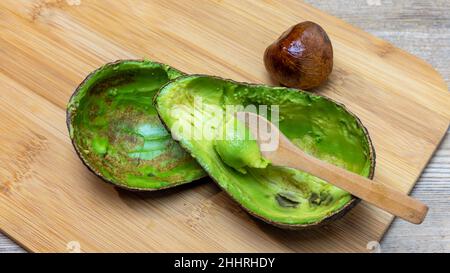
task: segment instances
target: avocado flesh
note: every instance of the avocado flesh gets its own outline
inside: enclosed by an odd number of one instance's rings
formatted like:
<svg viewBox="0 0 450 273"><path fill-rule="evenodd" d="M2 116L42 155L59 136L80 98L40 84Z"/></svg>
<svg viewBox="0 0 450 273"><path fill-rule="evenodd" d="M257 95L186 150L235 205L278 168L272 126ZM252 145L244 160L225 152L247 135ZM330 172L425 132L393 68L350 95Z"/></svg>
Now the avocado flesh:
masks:
<svg viewBox="0 0 450 273"><path fill-rule="evenodd" d="M194 159L176 143L160 121L156 110L152 103L155 94L161 86L183 74L166 65L148 61L120 61L115 63L105 65L88 76L75 92L68 105L68 118L69 132L76 150L86 165L95 173L107 181L125 188L140 190L155 190L169 187L199 179L206 174Z"/></svg>
<svg viewBox="0 0 450 273"><path fill-rule="evenodd" d="M217 129L224 115L216 113L225 110L225 105L279 105L279 128L293 143L306 152L316 157L366 177L372 177L374 168L374 152L366 131L357 118L342 106L324 97L293 89L246 84L203 75L181 76L162 88L156 98L156 104L160 117L180 142L197 160L208 173L230 196L252 214L270 223L283 227L305 227L327 222L342 214L357 200L348 193L318 178L301 171L282 167L269 166L263 169L248 168L246 175L225 164L214 148L214 139L190 137L189 132L207 129L211 131L210 135L217 135ZM172 130L181 124L195 127L188 130ZM195 103L200 97L203 107L199 109Z"/></svg>
<svg viewBox="0 0 450 273"><path fill-rule="evenodd" d="M267 159L263 158L257 142L253 137L247 127L236 119L233 115L224 119L223 126L218 130L218 134L213 143L215 149L224 163L232 167L236 170L244 174L247 174L247 168L266 168L270 162Z"/></svg>

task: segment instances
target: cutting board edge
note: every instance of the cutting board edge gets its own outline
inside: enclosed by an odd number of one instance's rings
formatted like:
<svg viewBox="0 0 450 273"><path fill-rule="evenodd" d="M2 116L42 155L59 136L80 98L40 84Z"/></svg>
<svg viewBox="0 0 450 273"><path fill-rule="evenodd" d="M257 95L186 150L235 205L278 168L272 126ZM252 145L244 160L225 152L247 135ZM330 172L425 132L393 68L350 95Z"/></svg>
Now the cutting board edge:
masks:
<svg viewBox="0 0 450 273"><path fill-rule="evenodd" d="M371 43L379 42L384 43L388 45L394 49L399 53L404 55L410 58L425 69L429 71L434 77L435 83L442 91L449 93L449 87L441 73L432 65L424 59L403 49L384 39L368 32L360 27L352 24L334 15L330 14L315 7L303 1L302 0L302 5L306 6L310 9L324 17L331 18L338 21L346 27L358 33L363 35L371 40Z"/></svg>
<svg viewBox="0 0 450 273"><path fill-rule="evenodd" d="M19 241L21 239L15 239L20 237L19 236L15 237L5 229L4 228L4 227L0 225L0 233L2 234L14 243L23 249L28 252L35 253L39 252L37 251L36 251L31 248L27 246L23 243Z"/></svg>
<svg viewBox="0 0 450 273"><path fill-rule="evenodd" d="M432 153L424 165L422 169L415 179L415 181L408 189L407 194L411 194L411 193L416 186L419 179L425 169L434 156L436 152L444 140L447 133L450 128L450 120L446 126L447 128L442 135L438 143L435 147ZM382 242L387 232L396 218L397 217L391 216L391 218L389 222L381 233L380 237L378 239L379 242ZM426 222L426 217L425 220Z"/></svg>
<svg viewBox="0 0 450 273"><path fill-rule="evenodd" d="M411 61L416 63L417 67L422 67L427 73L432 74L430 78L430 85L433 85L433 89L441 89L448 91L448 87L443 78L440 74L435 68L425 61L419 57L404 50L400 48L394 47L398 50L398 54L401 56L405 55L406 58L410 58ZM416 184L418 179L426 166L427 166L429 162L445 136L445 132L439 142L434 148L434 150L431 154L424 166L417 177L414 181L412 185L410 185L411 188L408 192L412 190ZM318 10L322 14L336 19L345 23L358 30L358 33L366 33L375 38L384 41L386 41L378 37L368 33L363 30L348 23L334 16ZM23 245L8 234L5 234L10 238L26 249L32 251L32 252L40 250L36 247L34 250L30 249ZM382 238L392 222L393 217L386 226L384 231L382 233L381 238ZM13 234L15 230L11 230L11 234ZM310 5L305 3L305 5L311 6ZM0 231L2 230L0 226ZM311 7L315 9L317 8ZM448 131L448 125L447 128Z"/></svg>
<svg viewBox="0 0 450 273"><path fill-rule="evenodd" d="M446 128L443 132L441 136L440 136L437 144L435 145L433 150L429 157L426 161L421 169L421 170L415 178L414 182L408 189L407 194L410 194L416 185L426 167L427 167L444 140L447 133L450 128L450 119L447 123Z"/></svg>

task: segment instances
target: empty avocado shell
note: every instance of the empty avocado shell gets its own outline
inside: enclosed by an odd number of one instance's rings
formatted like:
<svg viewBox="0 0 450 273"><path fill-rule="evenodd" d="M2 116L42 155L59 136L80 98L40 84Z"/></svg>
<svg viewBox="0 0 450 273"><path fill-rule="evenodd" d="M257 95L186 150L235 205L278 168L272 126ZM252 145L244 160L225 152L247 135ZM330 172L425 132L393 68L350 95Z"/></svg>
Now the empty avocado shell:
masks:
<svg viewBox="0 0 450 273"><path fill-rule="evenodd" d="M297 229L320 225L331 221L343 215L353 207L360 200L348 193L318 178L301 171L282 167L248 168L244 174L224 163L214 147L214 139L209 137L192 137L191 133L201 130L209 130L208 136L216 136L224 115L219 111L224 111L227 105L255 106L257 111L262 104L271 107L279 105L279 128L291 141L303 150L318 158L369 178L373 178L375 163L375 154L368 133L358 118L341 105L325 97L308 93L297 89L242 83L204 75L190 75L179 77L161 88L154 100L161 119L184 148L193 155L214 181L248 212L264 221L283 228ZM201 101L201 107L195 104ZM188 126L181 130L179 126Z"/></svg>
<svg viewBox="0 0 450 273"><path fill-rule="evenodd" d="M153 97L160 87L183 73L166 65L150 61L134 60L124 60L107 64L93 72L79 85L70 99L67 108L67 121L70 137L77 153L86 166L94 173L105 180L117 186L134 190L156 190L171 187L198 179L206 175L197 162L176 143L162 124L153 105Z"/></svg>

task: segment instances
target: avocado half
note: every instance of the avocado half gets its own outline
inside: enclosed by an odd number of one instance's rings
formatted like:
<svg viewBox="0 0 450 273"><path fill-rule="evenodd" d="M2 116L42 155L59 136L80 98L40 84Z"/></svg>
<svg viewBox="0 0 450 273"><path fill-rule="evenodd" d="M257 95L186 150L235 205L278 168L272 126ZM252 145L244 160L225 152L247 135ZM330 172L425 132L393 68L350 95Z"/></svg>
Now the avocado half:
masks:
<svg viewBox="0 0 450 273"><path fill-rule="evenodd" d="M340 104L325 97L294 89L242 83L204 75L190 75L179 77L162 87L155 98L156 106L161 119L179 142L199 163L220 187L225 191L249 213L269 223L283 228L298 229L324 224L342 216L358 203L359 199L344 191L318 178L301 171L282 167L269 166L263 169L248 168L245 174L238 171L224 163L214 148L214 136L222 121L226 107L230 105L240 105L246 107L254 105L258 113L259 106L264 105L271 107L278 104L279 112L279 129L296 145L308 153L318 158L369 178L373 178L375 165L375 153L368 132L357 117ZM195 137L192 132L208 131L208 137Z"/></svg>
<svg viewBox="0 0 450 273"><path fill-rule="evenodd" d="M135 190L156 190L171 187L198 179L207 175L192 157L174 141L159 119L157 112L153 104L153 98L161 86L184 74L168 65L145 60L123 60L104 65L90 74L76 89L67 106L67 121L70 137L77 153L86 166L94 173L106 181L123 188Z"/></svg>

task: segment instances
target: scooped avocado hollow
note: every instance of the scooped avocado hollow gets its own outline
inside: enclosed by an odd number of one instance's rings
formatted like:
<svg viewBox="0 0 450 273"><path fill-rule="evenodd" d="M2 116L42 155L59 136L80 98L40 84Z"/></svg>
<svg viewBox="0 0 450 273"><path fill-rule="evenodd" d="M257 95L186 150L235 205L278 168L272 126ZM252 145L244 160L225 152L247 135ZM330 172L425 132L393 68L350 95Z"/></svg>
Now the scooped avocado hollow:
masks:
<svg viewBox="0 0 450 273"><path fill-rule="evenodd" d="M84 164L94 173L106 181L123 188L135 190L156 190L171 187L201 178L206 174L192 157L181 148L172 138L161 122L153 105L153 97L160 87L183 73L166 65L146 60L124 60L104 65L90 74L76 89L67 106L67 123L70 137L78 155Z"/></svg>
<svg viewBox="0 0 450 273"><path fill-rule="evenodd" d="M230 151L226 156L218 154L218 146L215 139L190 137L188 132L205 130L216 135L223 122L224 115L219 111L226 111L227 105L255 106L258 114L264 116L259 107L267 106L270 111L277 105L279 109L279 122L278 127L283 134L304 151L320 159L372 179L375 165L375 153L367 131L357 117L350 112L342 105L322 96L309 93L296 89L241 83L216 77L201 75L180 76L163 87L155 98L156 106L161 119L180 143L199 163L216 183L249 213L269 223L283 228L296 229L316 226L330 222L342 216L360 201L348 193L318 178L301 171L269 164L264 168L244 167L245 173L236 170L242 170L242 162L236 163L235 155ZM193 127L193 130L175 131L176 124L186 124ZM224 145L235 150L232 142ZM197 105L196 101L202 101L202 106Z"/></svg>
<svg viewBox="0 0 450 273"><path fill-rule="evenodd" d="M270 162L262 156L260 149L257 142L247 127L239 121L234 116L230 116L219 128L217 137L214 141L214 148L219 155L223 162L232 167L236 170L244 174L247 174L247 168L266 168Z"/></svg>

